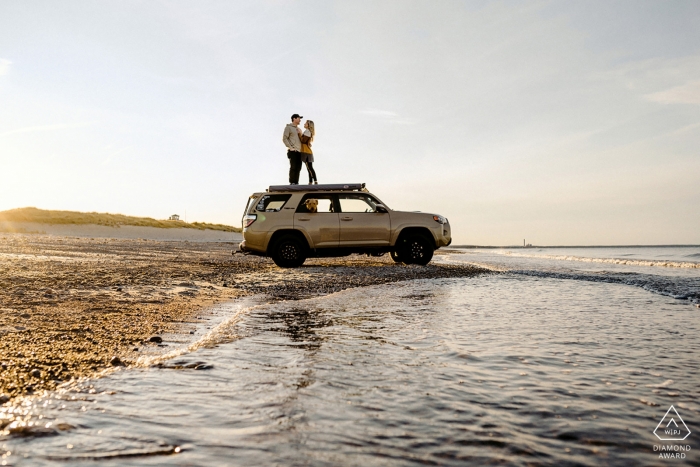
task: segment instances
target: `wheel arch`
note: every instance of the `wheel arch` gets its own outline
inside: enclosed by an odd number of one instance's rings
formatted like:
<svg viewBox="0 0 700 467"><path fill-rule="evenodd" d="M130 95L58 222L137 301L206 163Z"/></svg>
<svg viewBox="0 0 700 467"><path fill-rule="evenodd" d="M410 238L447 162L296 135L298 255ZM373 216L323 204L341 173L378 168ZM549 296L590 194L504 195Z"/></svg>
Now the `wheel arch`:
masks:
<svg viewBox="0 0 700 467"><path fill-rule="evenodd" d="M305 235L301 231L294 229L279 229L273 233L269 241L267 246L266 253L269 257L277 241L282 237L286 235L292 235L298 238L306 248L308 252L309 248L310 250L309 242Z"/></svg>
<svg viewBox="0 0 700 467"><path fill-rule="evenodd" d="M436 239L430 229L426 227L404 227L399 233L395 245L396 246L400 245L402 241L406 238L411 235L421 235L433 243L436 249L437 247L437 243Z"/></svg>

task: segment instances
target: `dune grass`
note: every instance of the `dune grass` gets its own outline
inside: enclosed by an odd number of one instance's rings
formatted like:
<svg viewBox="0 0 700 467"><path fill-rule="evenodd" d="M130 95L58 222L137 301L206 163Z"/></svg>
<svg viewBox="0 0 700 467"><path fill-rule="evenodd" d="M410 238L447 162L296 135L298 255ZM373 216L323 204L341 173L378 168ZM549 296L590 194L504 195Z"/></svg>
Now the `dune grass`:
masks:
<svg viewBox="0 0 700 467"><path fill-rule="evenodd" d="M240 228L227 225L198 222L189 223L182 221L159 220L151 218L128 216L120 214L100 213L93 212L89 213L72 211L44 210L33 207L25 207L0 212L0 222L30 222L46 224L90 224L117 227L124 225L164 228L190 228L200 230L213 230L231 232L241 232Z"/></svg>

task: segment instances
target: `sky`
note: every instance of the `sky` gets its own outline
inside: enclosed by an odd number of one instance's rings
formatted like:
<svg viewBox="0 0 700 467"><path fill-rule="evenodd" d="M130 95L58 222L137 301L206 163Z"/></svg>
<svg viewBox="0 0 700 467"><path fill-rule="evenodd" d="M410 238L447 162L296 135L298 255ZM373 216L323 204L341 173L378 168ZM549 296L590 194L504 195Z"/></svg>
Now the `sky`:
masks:
<svg viewBox="0 0 700 467"><path fill-rule="evenodd" d="M286 182L289 166L281 135L293 112L315 121L314 165L320 183L363 183L392 209L440 213L450 220L455 244L516 245L526 242L542 245L700 244L700 27L699 1L392 1L147 1L143 0L63 1L4 0L0 5L0 211L21 207L118 213L162 219L176 213L189 220L238 225L249 194Z"/></svg>

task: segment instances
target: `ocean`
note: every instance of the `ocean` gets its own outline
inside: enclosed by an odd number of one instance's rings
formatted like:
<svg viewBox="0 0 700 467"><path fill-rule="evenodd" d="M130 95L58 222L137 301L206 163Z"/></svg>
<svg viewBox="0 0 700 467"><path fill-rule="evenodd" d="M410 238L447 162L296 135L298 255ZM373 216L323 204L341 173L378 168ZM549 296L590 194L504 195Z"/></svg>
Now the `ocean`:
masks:
<svg viewBox="0 0 700 467"><path fill-rule="evenodd" d="M474 277L411 281L348 290L306 300L267 303L260 297L219 305L190 342L176 342L171 353L144 361L141 368L120 370L5 410L24 416L26 435L0 438L0 464L21 466L166 465L172 466L285 465L365 465L390 466L421 465L555 465L560 466L699 465L700 392L700 247L456 249L435 257L436 262L478 264L494 272Z"/></svg>
<svg viewBox="0 0 700 467"><path fill-rule="evenodd" d="M651 292L687 301L700 305L700 246L660 246L658 247L602 247L469 249L451 250L458 254L447 257L452 261L479 264L490 269L524 275L586 281L616 283L641 287Z"/></svg>

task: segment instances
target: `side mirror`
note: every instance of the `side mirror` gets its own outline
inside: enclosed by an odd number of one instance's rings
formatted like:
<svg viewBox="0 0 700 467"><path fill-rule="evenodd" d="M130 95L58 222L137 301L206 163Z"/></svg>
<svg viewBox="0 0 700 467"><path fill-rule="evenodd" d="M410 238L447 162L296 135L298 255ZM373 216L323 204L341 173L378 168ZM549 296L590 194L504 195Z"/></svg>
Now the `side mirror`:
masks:
<svg viewBox="0 0 700 467"><path fill-rule="evenodd" d="M388 209L383 205L379 204L377 204L375 208L377 213L388 213Z"/></svg>

